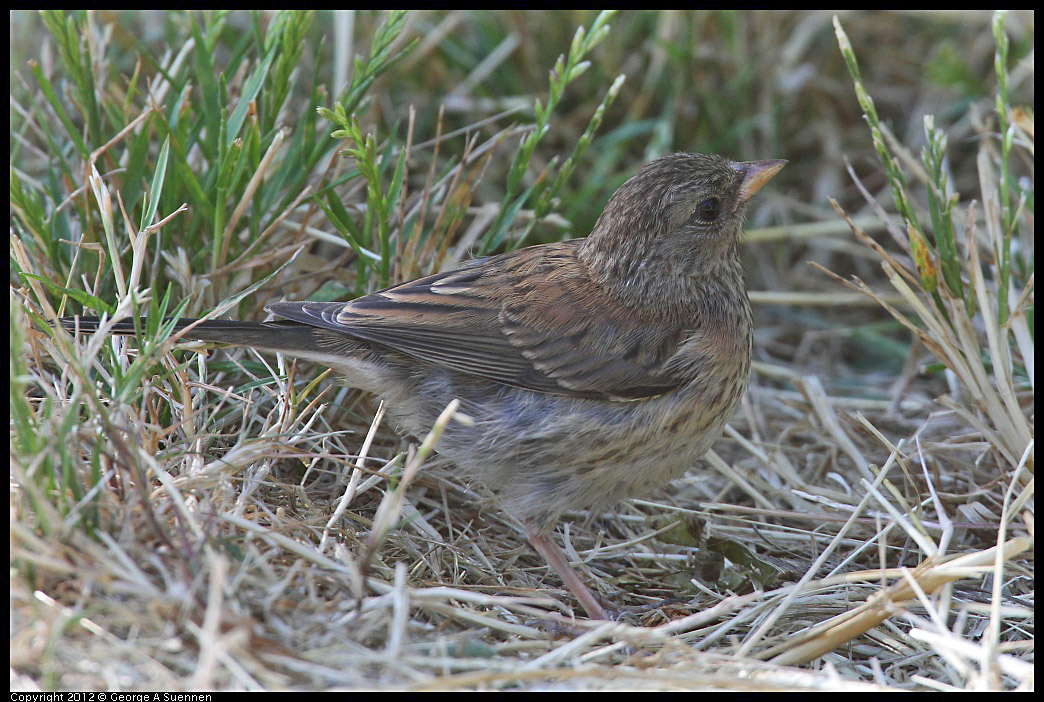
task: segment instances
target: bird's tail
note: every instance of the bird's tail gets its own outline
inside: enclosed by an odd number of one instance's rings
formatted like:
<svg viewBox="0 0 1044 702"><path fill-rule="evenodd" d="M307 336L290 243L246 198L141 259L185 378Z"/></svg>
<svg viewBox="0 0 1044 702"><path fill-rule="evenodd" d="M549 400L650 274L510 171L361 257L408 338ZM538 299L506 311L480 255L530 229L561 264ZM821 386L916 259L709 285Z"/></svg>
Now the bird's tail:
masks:
<svg viewBox="0 0 1044 702"><path fill-rule="evenodd" d="M187 340L196 340L250 347L266 351L281 352L300 357L310 357L327 354L330 344L320 347L318 338L321 331L313 326L283 320L261 323L226 320L202 320L183 318L176 321L173 334L178 335ZM103 327L101 318L92 316L62 317L56 322L70 332L92 333ZM137 333L134 319L125 319L105 327L108 332L117 335L133 335ZM145 329L145 319L141 318L139 328Z"/></svg>

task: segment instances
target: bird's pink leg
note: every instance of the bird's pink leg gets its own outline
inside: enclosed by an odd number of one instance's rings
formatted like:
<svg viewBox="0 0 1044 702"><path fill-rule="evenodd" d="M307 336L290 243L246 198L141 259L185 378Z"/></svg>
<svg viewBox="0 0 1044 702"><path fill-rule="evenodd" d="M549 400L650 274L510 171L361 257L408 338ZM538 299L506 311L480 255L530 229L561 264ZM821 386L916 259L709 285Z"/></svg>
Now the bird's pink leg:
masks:
<svg viewBox="0 0 1044 702"><path fill-rule="evenodd" d="M583 583L575 570L570 564L561 550L547 535L527 530L527 537L535 549L540 553L559 576L565 585L577 598L591 619L610 619L609 614L600 603L592 591Z"/></svg>

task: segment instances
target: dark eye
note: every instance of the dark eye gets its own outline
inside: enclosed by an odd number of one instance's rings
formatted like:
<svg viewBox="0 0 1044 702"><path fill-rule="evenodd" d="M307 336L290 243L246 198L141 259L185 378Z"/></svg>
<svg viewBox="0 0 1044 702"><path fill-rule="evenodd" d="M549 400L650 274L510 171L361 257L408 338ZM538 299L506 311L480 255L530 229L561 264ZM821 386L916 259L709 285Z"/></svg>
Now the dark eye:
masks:
<svg viewBox="0 0 1044 702"><path fill-rule="evenodd" d="M697 218L704 222L712 222L716 221L720 214L721 210L721 204L719 198L713 197L702 201L696 206L695 214Z"/></svg>

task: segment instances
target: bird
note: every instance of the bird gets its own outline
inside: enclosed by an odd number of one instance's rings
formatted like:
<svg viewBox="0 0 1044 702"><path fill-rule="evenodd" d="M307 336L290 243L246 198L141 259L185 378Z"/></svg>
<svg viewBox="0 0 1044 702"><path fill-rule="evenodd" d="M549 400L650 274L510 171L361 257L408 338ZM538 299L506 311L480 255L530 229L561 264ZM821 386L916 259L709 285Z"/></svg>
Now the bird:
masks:
<svg viewBox="0 0 1044 702"><path fill-rule="evenodd" d="M611 619L613 614L584 582L552 538L554 525L567 510L597 511L656 489L691 469L721 433L747 386L752 352L752 314L737 246L749 200L788 162L784 160L733 161L721 155L680 152L648 162L614 192L587 237L535 245L484 258L344 302L282 301L265 307L277 320L262 322L180 319L175 326L188 338L282 353L334 368L348 385L369 391L382 398L401 432L423 438L449 402L455 399L472 422L449 422L436 448L471 480L492 488L503 508L521 522L529 542L554 570L591 619ZM92 331L102 323L98 317L65 317L58 321L68 330ZM134 320L121 320L110 330L117 334L134 334Z"/></svg>

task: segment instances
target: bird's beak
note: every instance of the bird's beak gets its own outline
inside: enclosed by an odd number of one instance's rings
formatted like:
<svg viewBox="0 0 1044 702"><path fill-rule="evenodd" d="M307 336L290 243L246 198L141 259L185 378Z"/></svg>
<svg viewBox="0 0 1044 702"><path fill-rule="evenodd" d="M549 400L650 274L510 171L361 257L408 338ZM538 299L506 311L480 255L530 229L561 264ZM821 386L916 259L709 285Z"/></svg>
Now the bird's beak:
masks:
<svg viewBox="0 0 1044 702"><path fill-rule="evenodd" d="M735 163L733 168L744 174L738 196L738 203L745 203L788 163L788 160L777 159Z"/></svg>

